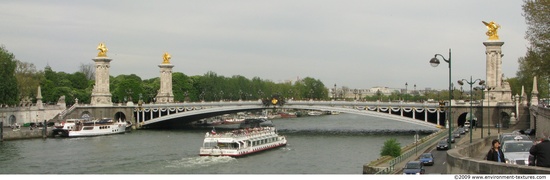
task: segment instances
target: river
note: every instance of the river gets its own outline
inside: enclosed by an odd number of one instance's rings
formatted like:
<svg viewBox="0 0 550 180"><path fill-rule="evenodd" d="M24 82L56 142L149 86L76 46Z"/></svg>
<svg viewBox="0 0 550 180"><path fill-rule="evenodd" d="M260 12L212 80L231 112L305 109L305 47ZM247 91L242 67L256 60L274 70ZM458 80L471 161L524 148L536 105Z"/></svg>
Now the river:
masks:
<svg viewBox="0 0 550 180"><path fill-rule="evenodd" d="M417 125L366 116L340 113L336 115L315 116L272 120L281 135L285 135L288 140L287 146L239 158L223 157L198 157L198 152L207 129L149 130L135 130L126 134L95 137L75 138L57 138L5 141L0 143L0 174L185 174L362 174L363 165L378 158L384 142L393 137L403 146L413 142L415 131L422 131L421 136L428 136L429 129Z"/></svg>

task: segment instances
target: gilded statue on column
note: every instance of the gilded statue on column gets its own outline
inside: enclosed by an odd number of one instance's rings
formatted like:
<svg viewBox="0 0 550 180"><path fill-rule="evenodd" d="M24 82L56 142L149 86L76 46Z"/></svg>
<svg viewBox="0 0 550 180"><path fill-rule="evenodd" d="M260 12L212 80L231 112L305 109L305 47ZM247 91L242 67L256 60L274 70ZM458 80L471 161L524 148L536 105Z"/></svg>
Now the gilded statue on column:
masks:
<svg viewBox="0 0 550 180"><path fill-rule="evenodd" d="M170 64L170 60L171 58L170 53L169 55L166 51L163 56L163 64Z"/></svg>
<svg viewBox="0 0 550 180"><path fill-rule="evenodd" d="M105 57L108 55L106 54L108 50L104 43L100 43L97 48L98 51L99 49L98 56L99 57Z"/></svg>
<svg viewBox="0 0 550 180"><path fill-rule="evenodd" d="M488 23L484 21L482 21L486 26L488 30L487 29L486 35L489 36L489 40L499 40L499 35L498 37L497 31L500 27L500 25L492 21Z"/></svg>

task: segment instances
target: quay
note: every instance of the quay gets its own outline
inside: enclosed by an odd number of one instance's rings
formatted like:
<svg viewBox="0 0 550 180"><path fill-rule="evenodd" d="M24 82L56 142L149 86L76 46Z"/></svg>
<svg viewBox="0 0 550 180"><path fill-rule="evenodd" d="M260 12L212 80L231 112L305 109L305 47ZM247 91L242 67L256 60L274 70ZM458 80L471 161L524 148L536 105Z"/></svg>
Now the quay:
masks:
<svg viewBox="0 0 550 180"><path fill-rule="evenodd" d="M10 127L5 126L4 127L2 122L0 122L0 142L5 141L27 139L46 138L51 137L53 134L53 130L52 132L53 127L38 127L31 130L30 127L22 127L18 129L15 129L15 130Z"/></svg>

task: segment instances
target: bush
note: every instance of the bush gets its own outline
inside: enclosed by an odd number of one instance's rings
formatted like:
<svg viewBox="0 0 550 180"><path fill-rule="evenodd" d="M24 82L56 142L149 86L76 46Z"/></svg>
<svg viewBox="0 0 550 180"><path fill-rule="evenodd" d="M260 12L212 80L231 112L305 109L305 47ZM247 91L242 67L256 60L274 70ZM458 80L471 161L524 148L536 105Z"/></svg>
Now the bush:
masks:
<svg viewBox="0 0 550 180"><path fill-rule="evenodd" d="M382 148L380 155L383 156L388 156L397 157L401 155L401 147L400 145L395 138L391 138L384 142L384 146Z"/></svg>

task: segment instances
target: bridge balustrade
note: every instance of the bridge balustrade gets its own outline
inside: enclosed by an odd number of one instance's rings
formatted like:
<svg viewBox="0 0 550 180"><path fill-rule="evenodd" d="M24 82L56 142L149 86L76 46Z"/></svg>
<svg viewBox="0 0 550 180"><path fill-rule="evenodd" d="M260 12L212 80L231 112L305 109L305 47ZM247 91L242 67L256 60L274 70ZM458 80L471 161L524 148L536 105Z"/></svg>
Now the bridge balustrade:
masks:
<svg viewBox="0 0 550 180"><path fill-rule="evenodd" d="M395 119L400 121L409 122L425 126L433 126L440 124L440 114L444 112L439 106L439 103L415 103L393 102L382 102L378 101L374 102L362 101L313 101L289 100L281 106L276 106L275 108L288 109L319 110L317 111L335 111L365 115L390 119ZM175 118L209 113L213 114L217 113L256 110L274 108L273 106L265 106L260 99L256 101L223 101L201 102L190 102L162 104L145 104L135 108L137 124L146 125L172 119ZM428 113L437 113L437 122L433 123L428 123ZM424 112L424 121L409 121L412 119L416 119L415 114ZM413 118L405 117L404 113L411 113ZM392 112L400 112L397 114L392 114Z"/></svg>

